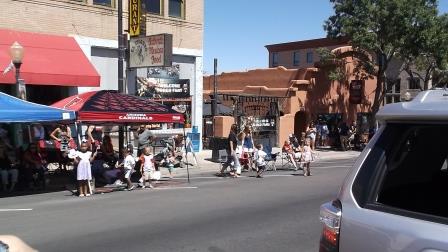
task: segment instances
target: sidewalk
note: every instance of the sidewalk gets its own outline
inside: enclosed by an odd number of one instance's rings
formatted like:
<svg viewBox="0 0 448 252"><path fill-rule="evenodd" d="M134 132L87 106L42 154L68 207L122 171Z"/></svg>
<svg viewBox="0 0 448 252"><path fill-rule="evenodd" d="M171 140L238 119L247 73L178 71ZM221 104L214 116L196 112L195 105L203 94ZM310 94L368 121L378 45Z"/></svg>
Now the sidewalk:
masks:
<svg viewBox="0 0 448 252"><path fill-rule="evenodd" d="M194 160L192 154L188 154L188 163L190 164L188 167L190 175L211 172L218 172L221 166L221 163L211 161L212 154L212 150L204 150L198 153L195 153L197 161L197 165L194 165ZM330 149L317 149L316 152L318 157L316 162L332 160L356 158L362 152L356 151L338 151ZM183 168L175 168L174 177L182 176L183 177L187 175L187 167L185 164ZM162 167L161 169L162 177L168 177L169 173L167 168ZM281 152L281 148L274 147L272 152L274 153ZM277 164L280 166L281 158L280 160L280 156L277 160Z"/></svg>

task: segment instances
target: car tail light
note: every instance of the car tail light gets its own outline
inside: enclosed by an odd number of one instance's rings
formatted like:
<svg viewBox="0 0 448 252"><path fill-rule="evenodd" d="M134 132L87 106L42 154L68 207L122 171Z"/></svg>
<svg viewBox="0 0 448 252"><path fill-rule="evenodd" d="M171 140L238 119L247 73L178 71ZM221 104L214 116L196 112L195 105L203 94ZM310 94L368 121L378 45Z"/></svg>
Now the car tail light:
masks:
<svg viewBox="0 0 448 252"><path fill-rule="evenodd" d="M341 219L342 209L341 204L339 200L335 200L335 201L323 204L320 209L320 220L323 224L322 236L321 236L319 252L339 252L339 235Z"/></svg>

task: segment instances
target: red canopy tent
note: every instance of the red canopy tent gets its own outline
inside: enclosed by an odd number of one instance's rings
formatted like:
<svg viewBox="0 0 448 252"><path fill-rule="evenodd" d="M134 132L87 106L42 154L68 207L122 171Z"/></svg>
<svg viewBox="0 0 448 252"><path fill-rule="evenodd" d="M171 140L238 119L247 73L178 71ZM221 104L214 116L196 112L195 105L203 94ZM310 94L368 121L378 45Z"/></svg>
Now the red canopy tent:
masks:
<svg viewBox="0 0 448 252"><path fill-rule="evenodd" d="M106 124L121 124L144 123L149 123L153 122L160 123L184 123L184 115L175 111L168 107L144 98L120 93L115 90L103 90L99 91L93 91L71 96L53 104L53 107L76 111L77 115L77 120L82 122Z"/></svg>

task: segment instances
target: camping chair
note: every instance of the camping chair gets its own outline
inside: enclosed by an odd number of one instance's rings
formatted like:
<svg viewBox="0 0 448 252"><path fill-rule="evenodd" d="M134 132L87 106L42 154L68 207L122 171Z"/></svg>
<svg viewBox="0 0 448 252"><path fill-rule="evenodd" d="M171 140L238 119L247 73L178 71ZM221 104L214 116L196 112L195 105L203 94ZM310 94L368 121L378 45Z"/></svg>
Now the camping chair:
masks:
<svg viewBox="0 0 448 252"><path fill-rule="evenodd" d="M218 174L221 171L222 167L224 164L225 162L226 164L228 153L227 155L227 150L219 150L218 153L218 161L219 165Z"/></svg>
<svg viewBox="0 0 448 252"><path fill-rule="evenodd" d="M281 153L272 153L272 147L269 145L268 145L264 148L266 153L267 154L265 158L266 165L266 169L267 171L270 170L276 171L276 166L277 156Z"/></svg>
<svg viewBox="0 0 448 252"><path fill-rule="evenodd" d="M295 167L290 158L288 153L283 151L281 153L281 167L283 168L291 166L291 167ZM296 162L299 160L295 160L295 158L293 157Z"/></svg>

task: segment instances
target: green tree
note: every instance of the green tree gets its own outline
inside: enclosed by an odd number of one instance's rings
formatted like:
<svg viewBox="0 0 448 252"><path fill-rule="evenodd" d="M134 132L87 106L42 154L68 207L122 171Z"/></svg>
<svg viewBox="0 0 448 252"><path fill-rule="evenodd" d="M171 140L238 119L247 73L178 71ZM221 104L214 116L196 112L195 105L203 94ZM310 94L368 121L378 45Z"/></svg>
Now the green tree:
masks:
<svg viewBox="0 0 448 252"><path fill-rule="evenodd" d="M428 20L437 16L437 0L331 0L335 14L329 17L324 26L327 32L328 36L333 38L345 36L350 38L353 49L361 52L367 51L376 57L367 57L360 60L369 68L373 69L373 73L377 80L373 105L371 109L373 114L377 113L383 100L385 93L385 88L386 72L392 59L400 50L406 46L412 34L419 30L423 30L422 26L432 22Z"/></svg>
<svg viewBox="0 0 448 252"><path fill-rule="evenodd" d="M448 64L448 16L447 14L434 18L426 18L430 22L423 26L417 31L410 35L408 40L405 42L405 46L399 50L399 57L404 61L404 65L403 69L408 73L411 78L419 78L423 83L422 90L427 90L431 81L433 86L437 86L443 83L447 70Z"/></svg>

